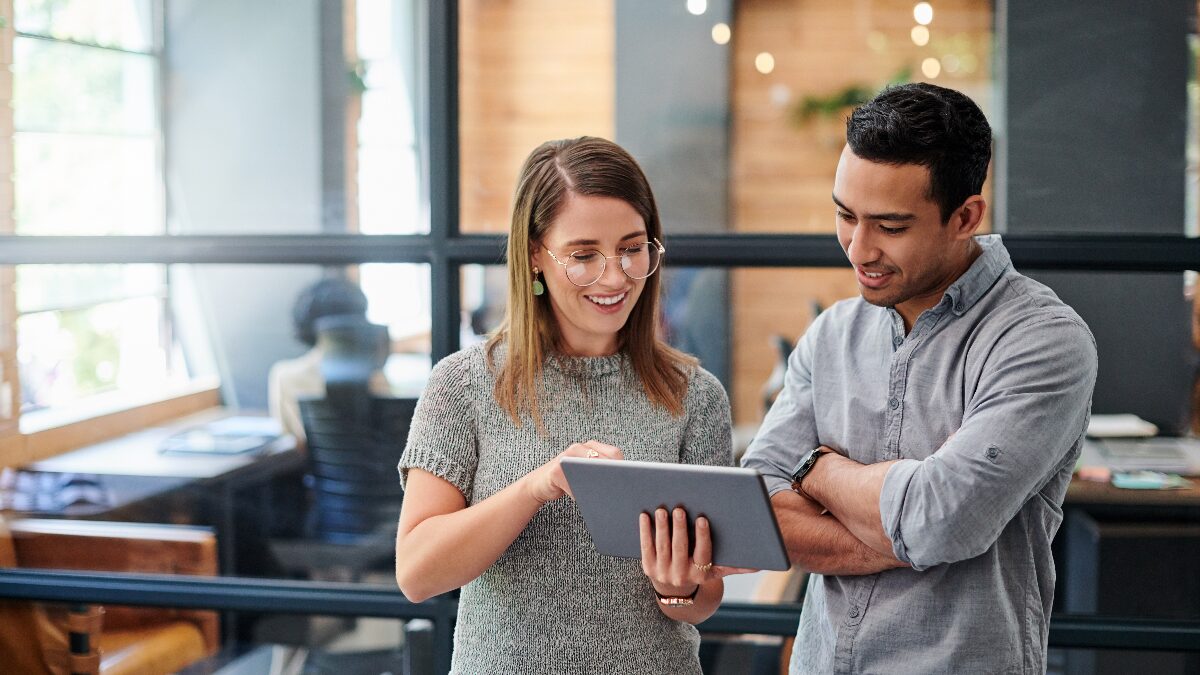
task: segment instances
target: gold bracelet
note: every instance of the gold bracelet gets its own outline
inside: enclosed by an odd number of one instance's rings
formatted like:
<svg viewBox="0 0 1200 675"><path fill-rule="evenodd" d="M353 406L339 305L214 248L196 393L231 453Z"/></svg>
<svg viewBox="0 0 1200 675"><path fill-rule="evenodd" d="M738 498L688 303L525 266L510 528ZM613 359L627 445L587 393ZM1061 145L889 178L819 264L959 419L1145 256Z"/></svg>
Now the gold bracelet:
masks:
<svg viewBox="0 0 1200 675"><path fill-rule="evenodd" d="M659 604L668 607L677 607L690 606L694 605L695 598L700 588L699 583L689 596L664 596L651 586Z"/></svg>

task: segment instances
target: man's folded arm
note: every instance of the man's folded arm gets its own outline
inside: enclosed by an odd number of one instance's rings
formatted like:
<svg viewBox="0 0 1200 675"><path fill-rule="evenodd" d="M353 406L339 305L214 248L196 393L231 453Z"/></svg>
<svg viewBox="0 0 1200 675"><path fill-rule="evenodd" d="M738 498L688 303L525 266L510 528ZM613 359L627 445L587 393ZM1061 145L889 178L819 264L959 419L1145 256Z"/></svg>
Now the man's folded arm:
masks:
<svg viewBox="0 0 1200 675"><path fill-rule="evenodd" d="M1070 451L1085 431L1096 372L1096 351L1089 331L1068 317L1056 317L1013 329L1026 335L1012 336L989 356L979 387L971 399L961 427L943 446L924 460L907 459L864 466L839 456L821 459L804 483L804 490L834 514L855 535L878 551L889 548L896 558L919 570L976 557L986 551L1025 503L1075 459Z"/></svg>
<svg viewBox="0 0 1200 675"><path fill-rule="evenodd" d="M791 490L783 490L772 496L771 500L792 564L808 572L832 575L867 575L894 568L908 566L889 553L881 553L864 544L833 516L824 512L821 506Z"/></svg>

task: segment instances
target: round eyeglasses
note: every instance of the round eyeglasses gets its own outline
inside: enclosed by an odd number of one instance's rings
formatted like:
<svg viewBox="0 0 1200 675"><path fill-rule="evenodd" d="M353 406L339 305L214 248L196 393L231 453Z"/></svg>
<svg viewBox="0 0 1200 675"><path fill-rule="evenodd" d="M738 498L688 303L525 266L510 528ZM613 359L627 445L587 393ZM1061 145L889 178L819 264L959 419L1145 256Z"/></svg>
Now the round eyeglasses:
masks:
<svg viewBox="0 0 1200 675"><path fill-rule="evenodd" d="M621 247L617 255L605 256L599 251L590 249L574 251L566 257L566 261L561 260L551 251L543 246L557 264L563 267L568 280L574 285L582 287L593 285L603 277L608 259L618 257L620 268L626 276L635 280L645 279L657 270L665 253L665 247L656 239Z"/></svg>

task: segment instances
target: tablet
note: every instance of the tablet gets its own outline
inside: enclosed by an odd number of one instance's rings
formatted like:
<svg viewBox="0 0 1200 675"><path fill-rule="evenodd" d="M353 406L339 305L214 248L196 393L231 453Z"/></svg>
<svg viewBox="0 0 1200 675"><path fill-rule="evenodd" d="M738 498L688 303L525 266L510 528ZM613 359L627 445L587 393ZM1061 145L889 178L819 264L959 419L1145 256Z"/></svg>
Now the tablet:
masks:
<svg viewBox="0 0 1200 675"><path fill-rule="evenodd" d="M762 477L756 470L730 467L564 457L561 466L596 547L601 554L641 559L638 516L643 512L653 513L660 506L670 509L681 505L688 513L689 531L693 531L695 517L703 515L709 520L713 543L713 562L718 565L766 570L788 570L789 561Z"/></svg>

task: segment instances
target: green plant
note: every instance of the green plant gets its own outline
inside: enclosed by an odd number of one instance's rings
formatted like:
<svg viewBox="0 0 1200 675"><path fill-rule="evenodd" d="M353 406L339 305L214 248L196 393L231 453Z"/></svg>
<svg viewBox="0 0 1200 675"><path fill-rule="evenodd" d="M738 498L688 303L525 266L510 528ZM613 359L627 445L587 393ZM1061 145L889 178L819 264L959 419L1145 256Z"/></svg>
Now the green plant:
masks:
<svg viewBox="0 0 1200 675"><path fill-rule="evenodd" d="M800 98L792 108L789 115L793 123L799 126L807 123L815 118L833 118L848 107L855 106L870 100L882 87L872 87L858 82L826 95L806 95ZM895 73L885 85L905 83L911 81L912 69L905 67Z"/></svg>

